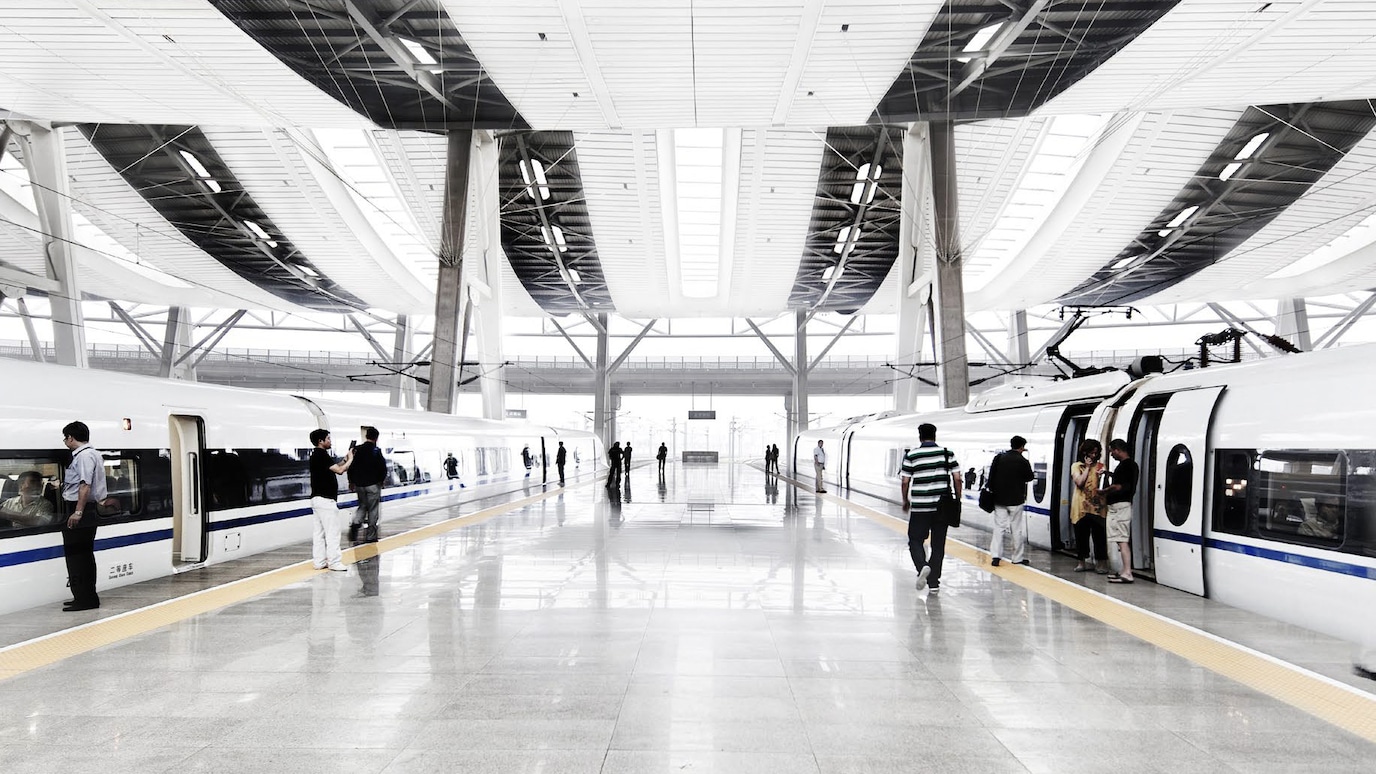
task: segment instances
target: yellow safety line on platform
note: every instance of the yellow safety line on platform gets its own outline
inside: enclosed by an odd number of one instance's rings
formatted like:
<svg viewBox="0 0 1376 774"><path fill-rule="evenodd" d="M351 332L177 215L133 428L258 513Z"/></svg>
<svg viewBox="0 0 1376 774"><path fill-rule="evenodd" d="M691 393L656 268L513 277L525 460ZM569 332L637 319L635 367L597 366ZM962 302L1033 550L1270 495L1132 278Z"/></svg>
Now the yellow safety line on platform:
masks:
<svg viewBox="0 0 1376 774"><path fill-rule="evenodd" d="M1240 683L1293 706L1372 742L1376 742L1376 697L1322 675L1039 570L1012 564L994 568L988 564L988 554L963 542L948 538L946 554L961 560ZM886 513L835 496L817 494L905 536L908 522Z"/></svg>
<svg viewBox="0 0 1376 774"><path fill-rule="evenodd" d="M276 590L327 572L315 569L309 560L291 565L61 631L0 649L0 682L53 663ZM408 546L455 529L480 523L570 490L588 485L589 481L540 493L381 539L376 543L359 545L342 551L344 561L349 564Z"/></svg>

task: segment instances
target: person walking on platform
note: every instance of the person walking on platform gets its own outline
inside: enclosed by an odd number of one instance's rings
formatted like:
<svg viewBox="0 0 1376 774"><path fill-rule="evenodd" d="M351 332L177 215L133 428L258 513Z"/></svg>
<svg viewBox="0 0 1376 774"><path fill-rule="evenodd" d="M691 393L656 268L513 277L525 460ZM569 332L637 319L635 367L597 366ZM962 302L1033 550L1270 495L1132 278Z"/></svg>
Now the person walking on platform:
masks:
<svg viewBox="0 0 1376 774"><path fill-rule="evenodd" d="M631 469L632 455L633 447L628 441L622 451L624 472L628 475Z"/></svg>
<svg viewBox="0 0 1376 774"><path fill-rule="evenodd" d="M962 482L959 462L949 450L936 444L937 427L929 423L922 423L918 429L920 445L904 454L900 476L902 502L909 515L908 542L911 557L918 574L918 588L925 583L931 593L939 592L946 541L949 524L938 514L938 503L949 488L958 504L961 499ZM929 536L931 544L930 557L923 546Z"/></svg>
<svg viewBox="0 0 1376 774"><path fill-rule="evenodd" d="M1108 509L1107 540L1117 544L1121 562L1121 569L1119 573L1108 578L1110 583L1133 583L1135 579L1133 574L1130 547L1132 516L1132 501L1135 494L1139 473L1138 465L1132 460L1128 444L1121 439L1114 439L1109 443L1110 454L1118 463L1111 475L1111 484L1104 490Z"/></svg>
<svg viewBox="0 0 1376 774"><path fill-rule="evenodd" d="M817 445L813 451L813 456L815 473L816 493L825 493L824 483L824 475L827 459L827 455L823 447L825 442L819 438Z"/></svg>
<svg viewBox="0 0 1376 774"><path fill-rule="evenodd" d="M1024 565L1031 564L1027 557L1027 526L1025 514L1027 483L1035 478L1032 468L1025 456L1026 439L1016 435L1010 439L1010 449L997 455L990 465L989 478L989 488L994 494L995 507L990 550L991 566L999 566L1003 554L1004 536L1010 532L1014 546L1011 559L1014 563Z"/></svg>
<svg viewBox="0 0 1376 774"><path fill-rule="evenodd" d="M388 469L385 458L377 443L379 432L375 427L364 427L365 441L352 451L353 461L348 469L348 480L357 497L357 506L349 527L349 540L354 543L359 540L361 530L363 542L377 542L379 535L381 488L385 481Z"/></svg>
<svg viewBox="0 0 1376 774"><path fill-rule="evenodd" d="M1071 466L1071 476L1075 489L1070 498L1070 517L1074 531L1078 563L1073 572L1085 572L1091 569L1100 574L1108 574L1108 567L1104 496L1100 484L1105 466L1100 461L1102 454L1102 445L1098 440L1085 439L1078 448L1079 460ZM1093 547L1095 563L1093 569L1089 564L1091 541Z"/></svg>
<svg viewBox="0 0 1376 774"><path fill-rule="evenodd" d="M459 479L458 461L450 451L443 462L443 468L448 480Z"/></svg>
<svg viewBox="0 0 1376 774"><path fill-rule="evenodd" d="M108 496L103 457L100 452L90 445L90 432L87 424L75 420L62 429L64 444L72 455L63 475L61 495L67 516L62 534L64 557L68 574L68 583L74 599L64 605L63 611L76 612L100 608L100 601L96 590L97 572L94 551L97 528L97 505Z"/></svg>
<svg viewBox="0 0 1376 774"><path fill-rule="evenodd" d="M337 502L338 494L338 475L347 473L354 459L354 450L350 449L343 460L336 460L330 452L332 442L329 430L317 429L311 432L309 437L314 448L309 461L311 489L312 524L312 550L313 566L318 570L328 568L334 571L347 571L342 562Z"/></svg>
<svg viewBox="0 0 1376 774"><path fill-rule="evenodd" d="M662 442L657 452L656 458L658 462L658 471L661 477L664 475L666 462L668 453L668 449L666 444Z"/></svg>
<svg viewBox="0 0 1376 774"><path fill-rule="evenodd" d="M772 462L773 472L778 475L779 472L779 465L780 451L778 445L774 444L771 449L772 457Z"/></svg>
<svg viewBox="0 0 1376 774"><path fill-rule="evenodd" d="M559 486L565 486L565 468L567 456L567 451L562 441L559 441L556 456L556 465L559 478Z"/></svg>
<svg viewBox="0 0 1376 774"><path fill-rule="evenodd" d="M609 470L606 487L610 488L618 486L620 481L622 457L622 453L620 442L616 441L607 449L607 457L609 465Z"/></svg>

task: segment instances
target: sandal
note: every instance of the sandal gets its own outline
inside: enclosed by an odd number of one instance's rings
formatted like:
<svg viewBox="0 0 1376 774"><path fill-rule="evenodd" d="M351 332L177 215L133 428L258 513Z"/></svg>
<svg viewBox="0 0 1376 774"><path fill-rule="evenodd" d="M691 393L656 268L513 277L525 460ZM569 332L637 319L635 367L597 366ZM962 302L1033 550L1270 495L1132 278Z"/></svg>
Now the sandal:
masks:
<svg viewBox="0 0 1376 774"><path fill-rule="evenodd" d="M1108 578L1108 583L1127 584L1131 584L1135 582L1135 579L1130 577L1116 576L1112 576Z"/></svg>
<svg viewBox="0 0 1376 774"><path fill-rule="evenodd" d="M1091 568L1087 566L1077 566L1071 571L1079 573L1090 571Z"/></svg>

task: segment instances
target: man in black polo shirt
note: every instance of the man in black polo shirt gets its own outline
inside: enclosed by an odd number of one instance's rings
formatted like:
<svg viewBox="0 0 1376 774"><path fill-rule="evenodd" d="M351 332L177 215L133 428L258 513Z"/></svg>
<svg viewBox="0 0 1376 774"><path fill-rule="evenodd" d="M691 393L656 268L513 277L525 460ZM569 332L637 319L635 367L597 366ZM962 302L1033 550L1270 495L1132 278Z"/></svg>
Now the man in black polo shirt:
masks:
<svg viewBox="0 0 1376 774"><path fill-rule="evenodd" d="M364 427L365 442L352 451L353 462L348 470L348 479L357 496L357 507L349 528L349 540L358 541L361 532L362 542L377 542L379 535L381 489L387 474L386 459L378 447L379 432L374 426Z"/></svg>
<svg viewBox="0 0 1376 774"><path fill-rule="evenodd" d="M1011 532L1014 546L1011 559L1016 564L1029 564L1026 554L1027 542L1026 518L1024 508L1028 483L1034 479L1033 469L1025 456L1026 439L1016 435L1011 438L1010 449L997 455L991 463L989 474L989 489L994 495L995 506L990 551L992 566L1000 566L1005 534Z"/></svg>
<svg viewBox="0 0 1376 774"><path fill-rule="evenodd" d="M1129 445L1121 439L1114 439L1109 443L1110 454L1118 463L1111 475L1112 484L1105 488L1107 507L1107 540L1117 544L1120 554L1122 568L1119 574L1108 576L1109 583L1133 583L1132 562L1129 548L1131 532L1132 512L1131 507L1137 485L1139 474L1139 467L1131 458Z"/></svg>
<svg viewBox="0 0 1376 774"><path fill-rule="evenodd" d="M354 451L350 450L342 461L336 462L330 451L332 444L329 431L324 429L315 429L309 435L314 448L309 461L311 489L312 523L312 556L315 569L326 569L343 572L347 569L342 562L337 504L338 492L338 475L346 473L352 464Z"/></svg>

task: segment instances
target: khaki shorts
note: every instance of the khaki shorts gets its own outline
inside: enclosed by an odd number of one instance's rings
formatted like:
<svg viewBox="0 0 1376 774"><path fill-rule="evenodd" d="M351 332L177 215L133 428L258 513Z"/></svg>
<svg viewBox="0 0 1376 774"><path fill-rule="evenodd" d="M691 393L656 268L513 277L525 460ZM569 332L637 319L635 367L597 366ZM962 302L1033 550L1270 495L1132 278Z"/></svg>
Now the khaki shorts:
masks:
<svg viewBox="0 0 1376 774"><path fill-rule="evenodd" d="M1107 525L1107 540L1111 542L1118 542L1123 543L1130 542L1132 510L1130 503L1123 502L1108 504Z"/></svg>

